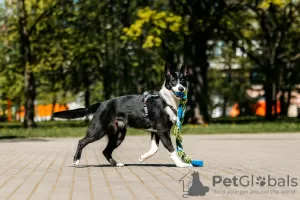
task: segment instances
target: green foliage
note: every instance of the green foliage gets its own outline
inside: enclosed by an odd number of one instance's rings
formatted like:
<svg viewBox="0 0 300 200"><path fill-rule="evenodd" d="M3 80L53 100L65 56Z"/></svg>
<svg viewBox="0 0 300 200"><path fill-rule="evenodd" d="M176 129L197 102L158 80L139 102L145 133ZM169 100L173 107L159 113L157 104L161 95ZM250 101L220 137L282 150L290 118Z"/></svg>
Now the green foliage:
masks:
<svg viewBox="0 0 300 200"><path fill-rule="evenodd" d="M144 49L161 46L162 40L165 40L164 36L166 36L165 32L169 31L170 32L179 35L184 33L188 31L187 24L187 20L185 19L183 20L181 16L175 14L170 12L153 10L148 7L146 7L138 10L137 15L138 19L132 24L130 26L123 29L124 35L121 36L121 39L125 40L136 40L144 34L141 33L146 32L146 38L144 41L142 46Z"/></svg>
<svg viewBox="0 0 300 200"><path fill-rule="evenodd" d="M258 6L258 8L262 8L260 9L266 10L270 8L270 6L274 5L282 8L287 4L291 2L291 0L263 0Z"/></svg>
<svg viewBox="0 0 300 200"><path fill-rule="evenodd" d="M243 1L242 3L234 1L207 1L197 0L192 2L179 0L169 1L158 0L150 1L135 0L131 1L98 1L94 0L80 1L25 0L26 18L26 28L29 36L31 55L30 68L34 74L38 103L66 103L74 100L80 94L85 93L88 103L92 103L125 94L141 93L146 90L151 91L157 91L161 86L163 79L163 67L166 59L178 66L185 58L190 65L191 77L190 75L192 100L198 105L200 101L211 105L209 96L217 94L226 98L228 106L235 102L244 100L244 91L248 83L249 73L254 69L277 80L279 88L289 89L300 82L299 63L299 42L300 36L299 1L277 0ZM24 68L21 57L25 55L20 50L20 13L17 7L19 0L0 8L0 95L2 99L11 98L15 103L24 104ZM236 74L232 68L235 64L242 67L237 75L229 81L222 76L223 73ZM216 70L208 70L208 78L205 74L209 64L224 65L223 72ZM215 55L216 44L221 41L224 43L221 55ZM208 101L199 98L205 90ZM243 52L243 57L236 55L237 48ZM246 80L241 84L240 79Z"/></svg>

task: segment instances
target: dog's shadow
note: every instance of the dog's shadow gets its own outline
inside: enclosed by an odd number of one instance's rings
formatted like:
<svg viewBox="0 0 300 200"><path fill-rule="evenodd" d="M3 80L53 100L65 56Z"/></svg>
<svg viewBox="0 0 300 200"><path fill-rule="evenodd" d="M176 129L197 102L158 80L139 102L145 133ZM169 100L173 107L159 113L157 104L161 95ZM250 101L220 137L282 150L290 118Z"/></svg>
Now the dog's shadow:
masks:
<svg viewBox="0 0 300 200"><path fill-rule="evenodd" d="M174 164L124 164L125 167L176 167L176 165ZM86 165L72 166L69 167L83 168L98 167L115 167L117 166L113 166L109 164L101 164L99 165Z"/></svg>

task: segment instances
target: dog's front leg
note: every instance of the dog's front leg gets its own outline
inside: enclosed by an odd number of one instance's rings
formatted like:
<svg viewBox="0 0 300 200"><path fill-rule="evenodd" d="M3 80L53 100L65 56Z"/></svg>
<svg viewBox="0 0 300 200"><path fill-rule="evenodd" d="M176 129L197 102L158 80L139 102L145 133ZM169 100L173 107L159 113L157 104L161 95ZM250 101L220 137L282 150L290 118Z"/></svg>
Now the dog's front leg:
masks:
<svg viewBox="0 0 300 200"><path fill-rule="evenodd" d="M160 138L164 146L169 152L171 156L170 156L173 161L176 165L178 167L192 167L192 165L188 163L184 163L178 156L176 151L175 150L171 140L170 131L166 132L161 135L160 134Z"/></svg>
<svg viewBox="0 0 300 200"><path fill-rule="evenodd" d="M192 164L186 163L181 160L178 156L177 152L175 151L174 151L169 154L172 156L170 156L172 160L173 160L177 167L181 167L184 168L188 167L192 167Z"/></svg>
<svg viewBox="0 0 300 200"><path fill-rule="evenodd" d="M159 136L155 135L155 133L151 132L151 147L149 151L140 156L139 161L142 162L147 159L154 155L158 150L159 140Z"/></svg>

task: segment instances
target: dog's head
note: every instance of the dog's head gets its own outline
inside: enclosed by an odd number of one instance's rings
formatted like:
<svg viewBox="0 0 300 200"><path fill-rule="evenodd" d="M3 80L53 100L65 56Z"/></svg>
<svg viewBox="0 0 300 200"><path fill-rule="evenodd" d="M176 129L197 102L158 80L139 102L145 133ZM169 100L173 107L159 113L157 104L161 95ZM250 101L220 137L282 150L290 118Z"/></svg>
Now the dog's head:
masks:
<svg viewBox="0 0 300 200"><path fill-rule="evenodd" d="M169 90L174 94L176 98L182 98L182 94L186 91L188 86L187 79L187 65L184 63L181 67L179 72L176 72L172 66L170 64L166 63L165 68L165 73L164 71L165 79L165 87Z"/></svg>

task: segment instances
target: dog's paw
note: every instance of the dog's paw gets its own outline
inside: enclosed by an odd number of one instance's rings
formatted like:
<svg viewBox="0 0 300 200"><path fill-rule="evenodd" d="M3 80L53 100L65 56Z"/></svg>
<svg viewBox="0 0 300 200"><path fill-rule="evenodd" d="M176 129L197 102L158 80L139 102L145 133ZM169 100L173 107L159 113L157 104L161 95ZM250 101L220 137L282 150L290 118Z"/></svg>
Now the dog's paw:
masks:
<svg viewBox="0 0 300 200"><path fill-rule="evenodd" d="M193 167L193 165L189 163L187 163L181 162L183 163L176 164L176 166L182 168L186 168Z"/></svg>
<svg viewBox="0 0 300 200"><path fill-rule="evenodd" d="M146 159L142 157L144 156L140 156L139 158L139 162L142 162Z"/></svg>
<svg viewBox="0 0 300 200"><path fill-rule="evenodd" d="M154 154L144 153L146 154L144 154L139 157L139 161L142 162L146 160Z"/></svg>
<svg viewBox="0 0 300 200"><path fill-rule="evenodd" d="M116 166L119 167L123 167L125 165L122 163L117 163Z"/></svg>
<svg viewBox="0 0 300 200"><path fill-rule="evenodd" d="M78 166L80 162L81 161L78 160L74 161L74 166Z"/></svg>

